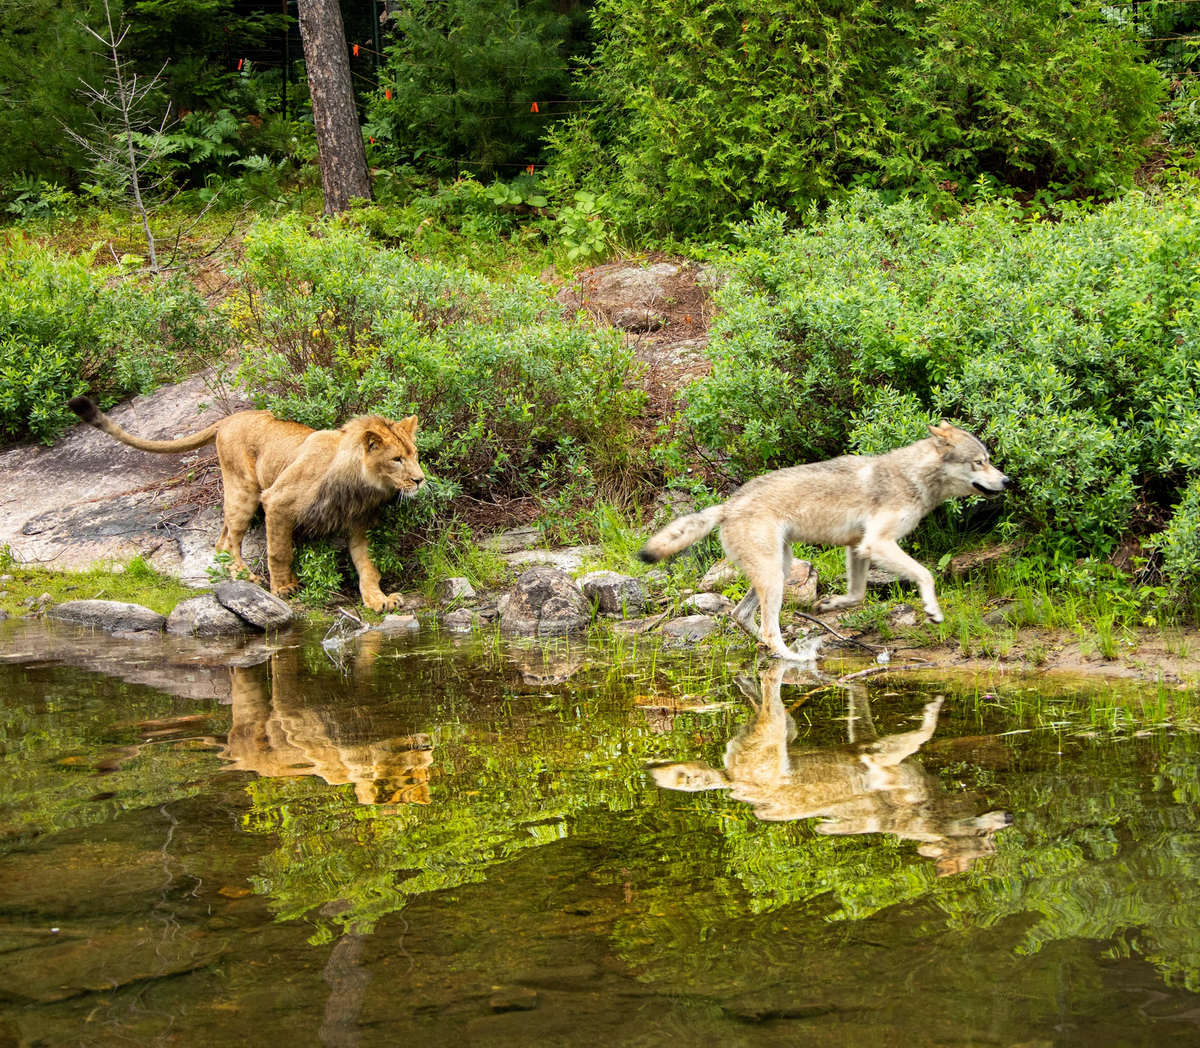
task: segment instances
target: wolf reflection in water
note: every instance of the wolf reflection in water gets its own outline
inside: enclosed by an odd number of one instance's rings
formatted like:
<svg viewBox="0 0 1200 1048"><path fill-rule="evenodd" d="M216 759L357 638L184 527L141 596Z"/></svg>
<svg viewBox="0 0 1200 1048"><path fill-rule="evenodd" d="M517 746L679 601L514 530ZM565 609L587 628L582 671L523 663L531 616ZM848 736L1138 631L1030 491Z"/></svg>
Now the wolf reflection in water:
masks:
<svg viewBox="0 0 1200 1048"><path fill-rule="evenodd" d="M690 792L725 789L733 799L749 804L759 820L776 821L823 818L815 827L817 833L836 835L881 833L919 842L918 854L934 860L938 877L966 871L976 859L995 852L995 833L1010 822L1007 812L993 811L975 817L971 795L947 792L936 777L914 761L907 761L934 735L942 698L927 704L918 730L880 737L875 733L865 686L850 686L849 745L824 750L793 745L797 729L782 703L781 688L788 665L776 662L761 674L761 688L744 678L737 682L756 712L727 746L723 770L699 761L652 766L651 775L660 787Z"/></svg>

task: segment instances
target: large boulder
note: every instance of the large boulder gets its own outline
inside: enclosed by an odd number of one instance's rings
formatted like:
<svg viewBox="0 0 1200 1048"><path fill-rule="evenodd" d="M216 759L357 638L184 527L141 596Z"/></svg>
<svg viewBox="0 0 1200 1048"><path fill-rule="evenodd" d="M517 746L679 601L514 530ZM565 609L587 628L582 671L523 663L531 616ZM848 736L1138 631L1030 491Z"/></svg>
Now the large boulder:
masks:
<svg viewBox="0 0 1200 1048"><path fill-rule="evenodd" d="M626 618L639 616L646 610L647 592L639 580L633 577L610 571L595 571L581 576L577 581L584 595L603 613L616 614Z"/></svg>
<svg viewBox="0 0 1200 1048"><path fill-rule="evenodd" d="M48 608L46 613L48 617L112 632L161 632L165 627L167 621L166 617L141 605L108 600L78 600L67 602Z"/></svg>
<svg viewBox="0 0 1200 1048"><path fill-rule="evenodd" d="M590 603L571 577L558 569L545 566L535 566L521 575L503 607L500 626L507 631L519 633L535 633L540 635L559 634L586 628L591 623L592 611Z"/></svg>
<svg viewBox="0 0 1200 1048"><path fill-rule="evenodd" d="M564 289L557 297L559 302L573 309L583 308L601 316L614 326L633 332L657 331L665 323L664 308L670 295L672 281L680 274L680 266L664 262L646 266L618 265L600 267L581 273L578 284Z"/></svg>
<svg viewBox="0 0 1200 1048"><path fill-rule="evenodd" d="M211 592L181 602L166 619L166 631L172 634L202 636L236 635L256 631L256 627L222 605Z"/></svg>
<svg viewBox="0 0 1200 1048"><path fill-rule="evenodd" d="M221 582L212 589L216 599L227 609L263 630L277 630L289 624L294 618L293 612L287 603L253 583L243 580Z"/></svg>
<svg viewBox="0 0 1200 1048"><path fill-rule="evenodd" d="M727 614L733 607L733 602L719 593L709 592L702 592L689 597L683 602L684 609L696 613L707 615Z"/></svg>

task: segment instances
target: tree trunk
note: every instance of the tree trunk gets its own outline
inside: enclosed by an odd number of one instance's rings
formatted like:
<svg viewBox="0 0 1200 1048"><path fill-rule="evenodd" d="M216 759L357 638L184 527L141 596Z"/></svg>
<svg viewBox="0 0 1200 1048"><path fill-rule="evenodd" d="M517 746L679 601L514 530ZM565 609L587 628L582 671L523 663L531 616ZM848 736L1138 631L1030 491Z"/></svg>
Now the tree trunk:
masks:
<svg viewBox="0 0 1200 1048"><path fill-rule="evenodd" d="M362 135L354 102L348 52L338 0L298 0L299 20L316 132L326 215L347 210L351 198L371 198L371 188Z"/></svg>

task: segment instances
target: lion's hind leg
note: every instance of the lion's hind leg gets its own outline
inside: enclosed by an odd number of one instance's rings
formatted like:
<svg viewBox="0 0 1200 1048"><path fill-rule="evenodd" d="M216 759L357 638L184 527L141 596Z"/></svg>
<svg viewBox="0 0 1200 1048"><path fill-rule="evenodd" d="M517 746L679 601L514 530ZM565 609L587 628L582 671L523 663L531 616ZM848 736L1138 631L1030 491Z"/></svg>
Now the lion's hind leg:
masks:
<svg viewBox="0 0 1200 1048"><path fill-rule="evenodd" d="M236 577L246 571L254 582L261 581L258 576L253 575L243 560L242 551L243 540L252 519L260 504L259 493L256 485L241 482L236 478L226 476L223 509L224 523L215 547L218 552L228 553L232 557L231 576Z"/></svg>

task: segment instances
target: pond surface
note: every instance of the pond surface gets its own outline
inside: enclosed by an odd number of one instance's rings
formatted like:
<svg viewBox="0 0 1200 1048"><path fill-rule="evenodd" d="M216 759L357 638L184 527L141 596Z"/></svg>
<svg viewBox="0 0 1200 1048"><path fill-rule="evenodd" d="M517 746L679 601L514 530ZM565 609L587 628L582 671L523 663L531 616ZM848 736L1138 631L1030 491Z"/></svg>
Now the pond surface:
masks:
<svg viewBox="0 0 1200 1048"><path fill-rule="evenodd" d="M332 662L316 633L224 650L198 644L84 636L27 622L0 623L0 1045L388 1045L603 1046L1194 1045L1200 1042L1200 741L1187 692L998 679L993 689L888 676L845 687L753 659L749 648L692 652L627 641L541 648L486 636L359 637Z"/></svg>

